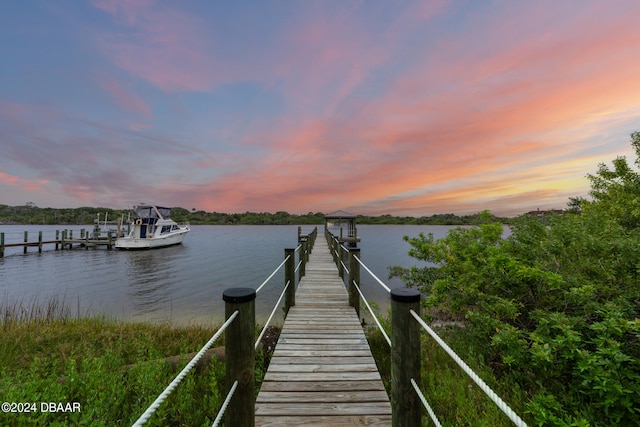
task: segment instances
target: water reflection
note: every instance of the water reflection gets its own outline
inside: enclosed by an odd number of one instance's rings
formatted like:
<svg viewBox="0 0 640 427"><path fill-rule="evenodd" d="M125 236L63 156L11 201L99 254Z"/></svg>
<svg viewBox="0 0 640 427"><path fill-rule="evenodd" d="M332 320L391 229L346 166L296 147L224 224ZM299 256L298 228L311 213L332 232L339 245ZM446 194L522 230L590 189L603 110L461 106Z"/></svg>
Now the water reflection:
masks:
<svg viewBox="0 0 640 427"><path fill-rule="evenodd" d="M127 294L130 298L134 311L141 315L157 312L170 307L176 288L180 282L176 277L176 265L180 262L181 254L185 248L181 246L174 246L153 250L129 251L123 254L126 258L125 266L129 287Z"/></svg>

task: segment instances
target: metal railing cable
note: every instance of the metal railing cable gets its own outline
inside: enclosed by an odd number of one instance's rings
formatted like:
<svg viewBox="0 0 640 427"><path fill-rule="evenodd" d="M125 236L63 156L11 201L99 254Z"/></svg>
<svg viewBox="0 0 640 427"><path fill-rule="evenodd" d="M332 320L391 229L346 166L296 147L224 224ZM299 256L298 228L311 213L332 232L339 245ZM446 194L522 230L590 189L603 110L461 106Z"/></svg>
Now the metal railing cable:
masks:
<svg viewBox="0 0 640 427"><path fill-rule="evenodd" d="M284 260L271 274L256 290L256 294L262 289L277 272L286 262L289 259L290 255L284 259Z"/></svg>
<svg viewBox="0 0 640 427"><path fill-rule="evenodd" d="M437 417L431 407L428 403L422 392L413 378L410 379L411 383L416 393L420 399L423 405L427 411L435 426L438 427L442 427Z"/></svg>
<svg viewBox="0 0 640 427"><path fill-rule="evenodd" d="M294 272L298 272L300 265L301 267L302 261L299 261L295 268Z"/></svg>
<svg viewBox="0 0 640 427"><path fill-rule="evenodd" d="M288 288L291 283L291 281L287 281L287 283L284 289L274 307L261 332L258 338L255 343L254 347L257 351L257 349L261 340L264 335L269 324L278 308L279 307L283 297L285 294Z"/></svg>
<svg viewBox="0 0 640 427"><path fill-rule="evenodd" d="M503 411L512 422L519 427L527 427L527 425L494 391L452 350L422 319L414 310L410 310L410 313L416 320L462 369L498 407L499 409Z"/></svg>
<svg viewBox="0 0 640 427"><path fill-rule="evenodd" d="M155 400L133 425L135 427L141 426L148 421L151 416L166 399L177 385L183 380L186 375L196 364L200 360L204 354L213 344L238 315L239 311L236 310L206 344L202 348Z"/></svg>
<svg viewBox="0 0 640 427"><path fill-rule="evenodd" d="M379 321L373 310L364 296L359 287L355 281L352 282L355 286L355 287L366 306L373 318L384 337L390 347L391 347L391 340Z"/></svg>
<svg viewBox="0 0 640 427"><path fill-rule="evenodd" d="M391 289L380 280L357 256L355 258L357 261L379 284L389 293L391 292Z"/></svg>
<svg viewBox="0 0 640 427"><path fill-rule="evenodd" d="M222 419L227 408L236 389L238 385L238 380L235 380L220 409L212 425L212 427L217 427Z"/></svg>

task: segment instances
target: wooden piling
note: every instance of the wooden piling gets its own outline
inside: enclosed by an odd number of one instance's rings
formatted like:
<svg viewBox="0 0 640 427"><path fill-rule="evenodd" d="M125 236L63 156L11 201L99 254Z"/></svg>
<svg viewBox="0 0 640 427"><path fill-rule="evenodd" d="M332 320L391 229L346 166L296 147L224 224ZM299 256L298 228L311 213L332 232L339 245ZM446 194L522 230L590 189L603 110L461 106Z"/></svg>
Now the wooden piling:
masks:
<svg viewBox="0 0 640 427"><path fill-rule="evenodd" d="M24 231L24 243L25 243L23 247L23 254L26 254L27 252L28 233L28 232L29 231Z"/></svg>
<svg viewBox="0 0 640 427"><path fill-rule="evenodd" d="M355 257L360 257L360 248L349 248L348 258L349 268L348 280L349 298L349 306L353 306L359 318L360 314L360 296L357 289L360 285L360 265Z"/></svg>
<svg viewBox="0 0 640 427"><path fill-rule="evenodd" d="M38 238L38 252L41 253L42 253L43 240L42 239L42 231L39 231Z"/></svg>
<svg viewBox="0 0 640 427"><path fill-rule="evenodd" d="M5 244L5 236L4 232L0 232L0 258L3 258L4 256Z"/></svg>
<svg viewBox="0 0 640 427"><path fill-rule="evenodd" d="M289 283L285 296L285 316L289 311L289 309L295 305L295 249L288 248L284 250L285 262L285 276L284 280L285 284Z"/></svg>
<svg viewBox="0 0 640 427"><path fill-rule="evenodd" d="M224 291L223 296L225 303L225 319L228 319L238 309L238 315L225 331L226 388L226 391L230 390L234 382L238 380L238 385L234 395L225 413L225 425L232 426L254 427L255 423L255 349L254 345L255 333L255 302L256 294L253 288L231 288Z"/></svg>
<svg viewBox="0 0 640 427"><path fill-rule="evenodd" d="M391 389L392 427L409 426L421 426L421 403L411 383L412 378L420 387L420 326L410 314L412 308L418 315L420 311L420 292L414 289L404 288L396 288L391 290L392 343L391 356Z"/></svg>

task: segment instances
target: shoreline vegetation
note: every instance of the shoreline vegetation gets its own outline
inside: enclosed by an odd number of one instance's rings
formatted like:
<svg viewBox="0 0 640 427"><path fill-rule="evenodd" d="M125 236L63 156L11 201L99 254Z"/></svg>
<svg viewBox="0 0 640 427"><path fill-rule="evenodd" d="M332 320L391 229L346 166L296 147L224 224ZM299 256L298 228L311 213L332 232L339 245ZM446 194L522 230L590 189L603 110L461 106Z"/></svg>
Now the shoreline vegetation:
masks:
<svg viewBox="0 0 640 427"><path fill-rule="evenodd" d="M0 303L0 401L35 404L35 411L1 414L2 426L36 425L132 425L147 408L218 329L219 325L195 325L182 326L121 321L87 313L74 312L67 301L54 298L44 303L36 301L17 304ZM226 395L223 335L176 388L146 424L150 426L173 425L212 425ZM457 419L460 425L489 426L509 426L510 422L458 368L439 348L428 344L424 336L422 377L425 385L429 384L440 414ZM441 334L498 393L509 398L509 402L515 410L521 412L525 394L509 385L497 383L491 371L474 355L465 353L465 343L457 326L448 325L437 328ZM389 346L380 331L370 325L365 333L388 393L391 381ZM259 390L280 332L279 328L270 327L256 354L256 396ZM79 410L41 411L42 402L55 404L62 408ZM390 319L380 316L383 326L389 333ZM435 383L430 372L440 372ZM256 338L260 328L256 326Z"/></svg>
<svg viewBox="0 0 640 427"><path fill-rule="evenodd" d="M31 202L21 206L10 206L0 204L0 224L11 225L34 225L38 224L53 225L64 225L93 224L98 217L103 222L105 217L114 221L119 218L126 218L130 211L98 207L85 207L60 209L54 208L40 208ZM194 209L190 210L180 207L172 207L172 219L178 222L188 222L192 225L319 225L324 223L324 212L309 212L305 214L292 214L282 211L274 213L264 212L227 213L209 212ZM357 224L387 224L410 225L476 225L487 221L486 216L480 212L469 215L457 215L449 213L418 217L385 215L375 216L357 215L356 220ZM510 223L512 218L490 215L493 222Z"/></svg>

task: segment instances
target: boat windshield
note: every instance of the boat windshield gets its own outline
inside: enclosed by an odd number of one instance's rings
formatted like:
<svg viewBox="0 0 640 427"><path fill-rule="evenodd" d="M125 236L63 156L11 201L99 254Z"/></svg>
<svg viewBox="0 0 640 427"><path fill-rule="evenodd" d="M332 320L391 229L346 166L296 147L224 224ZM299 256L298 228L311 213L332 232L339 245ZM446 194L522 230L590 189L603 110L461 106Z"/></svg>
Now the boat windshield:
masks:
<svg viewBox="0 0 640 427"><path fill-rule="evenodd" d="M136 217L144 219L149 218L159 219L158 213L165 219L169 219L171 210L170 208L161 207L157 207L151 206L136 206Z"/></svg>

